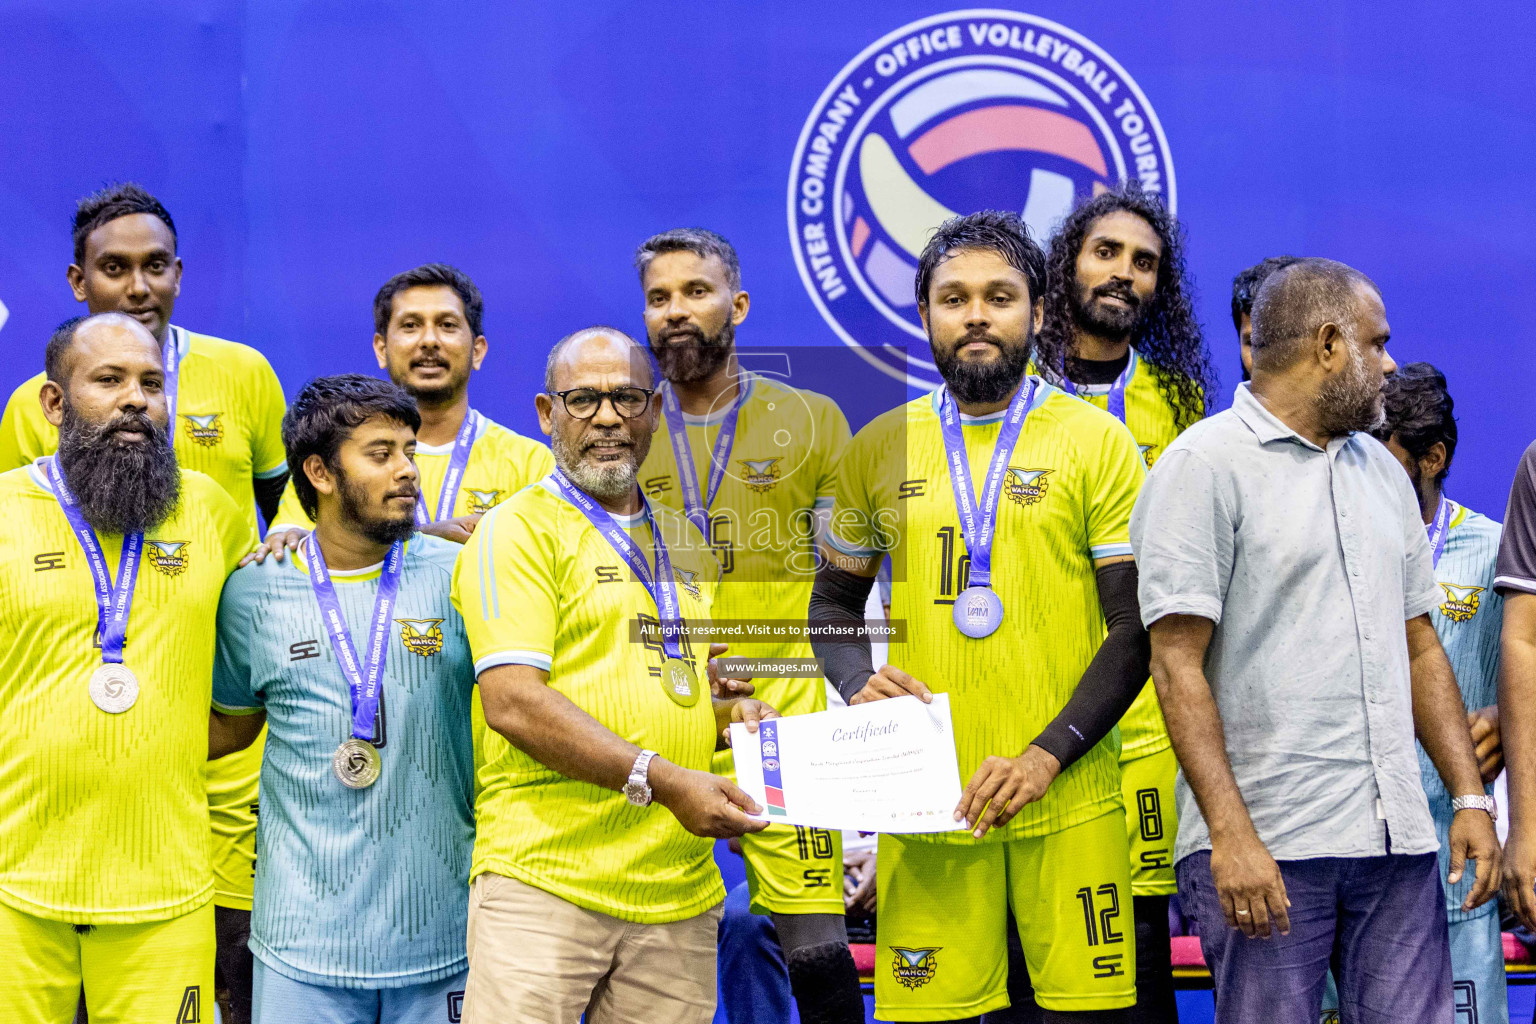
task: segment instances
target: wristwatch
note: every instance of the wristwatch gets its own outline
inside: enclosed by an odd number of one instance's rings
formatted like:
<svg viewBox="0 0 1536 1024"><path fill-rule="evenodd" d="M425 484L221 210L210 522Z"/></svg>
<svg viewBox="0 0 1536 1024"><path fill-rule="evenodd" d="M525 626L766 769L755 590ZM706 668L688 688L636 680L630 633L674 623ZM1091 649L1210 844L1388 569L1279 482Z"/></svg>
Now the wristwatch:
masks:
<svg viewBox="0 0 1536 1024"><path fill-rule="evenodd" d="M1454 812L1470 809L1484 810L1493 819L1497 821L1498 815L1497 804L1494 797L1481 794L1452 798L1451 805Z"/></svg>
<svg viewBox="0 0 1536 1024"><path fill-rule="evenodd" d="M652 750L642 750L636 759L623 789L623 794L629 803L638 807L648 806L652 801L652 790L648 782L648 771L651 760L658 755Z"/></svg>

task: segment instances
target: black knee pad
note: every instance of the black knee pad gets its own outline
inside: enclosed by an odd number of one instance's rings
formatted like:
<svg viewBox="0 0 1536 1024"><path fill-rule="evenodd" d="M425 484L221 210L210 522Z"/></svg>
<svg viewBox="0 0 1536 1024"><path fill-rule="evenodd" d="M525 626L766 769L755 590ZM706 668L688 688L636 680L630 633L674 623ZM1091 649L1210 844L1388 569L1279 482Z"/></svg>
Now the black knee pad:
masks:
<svg viewBox="0 0 1536 1024"><path fill-rule="evenodd" d="M848 944L841 942L827 942L793 949L785 953L793 992L803 1024L864 1024L864 1004L856 968Z"/></svg>

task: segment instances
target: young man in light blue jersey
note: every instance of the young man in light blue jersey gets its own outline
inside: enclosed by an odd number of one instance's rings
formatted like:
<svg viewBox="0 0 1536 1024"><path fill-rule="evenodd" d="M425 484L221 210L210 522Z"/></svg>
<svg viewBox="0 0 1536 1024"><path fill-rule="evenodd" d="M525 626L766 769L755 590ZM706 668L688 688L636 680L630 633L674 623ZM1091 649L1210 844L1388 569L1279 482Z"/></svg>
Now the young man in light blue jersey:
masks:
<svg viewBox="0 0 1536 1024"><path fill-rule="evenodd" d="M1431 611L1431 619L1453 668L1468 715L1486 791L1491 799L1493 781L1503 768L1497 702L1503 598L1494 585L1501 534L1501 524L1446 498L1444 488L1457 445L1457 427L1444 375L1429 363L1416 362L1402 366L1385 381L1385 422L1374 433L1405 468L1417 493L1435 563L1435 575L1443 601ZM1469 870L1460 883L1445 887L1457 1019L1487 1024L1507 1024L1509 1017L1497 900L1470 911L1461 909L1474 880ZM1449 829L1455 810L1438 772L1421 748L1419 754L1421 777L1439 837L1442 878L1449 871Z"/></svg>
<svg viewBox="0 0 1536 1024"><path fill-rule="evenodd" d="M449 587L458 545L414 532L417 474L413 459L419 417L414 400L395 384L357 374L311 380L286 414L282 432L299 499L317 526L289 560L247 564L230 577L220 602L214 684L215 728L252 733L268 722L251 947L255 956L254 1019L257 1023L424 1024L459 1021L467 969L465 945L470 857L473 844L471 702L474 673L461 618L452 606Z"/></svg>

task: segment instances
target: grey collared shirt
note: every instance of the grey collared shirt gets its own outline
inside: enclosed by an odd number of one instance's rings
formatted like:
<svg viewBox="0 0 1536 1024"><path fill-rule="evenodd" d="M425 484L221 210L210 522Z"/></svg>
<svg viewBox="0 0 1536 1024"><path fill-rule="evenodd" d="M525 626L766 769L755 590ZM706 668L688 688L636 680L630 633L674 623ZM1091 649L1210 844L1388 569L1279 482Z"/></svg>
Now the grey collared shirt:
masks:
<svg viewBox="0 0 1536 1024"><path fill-rule="evenodd" d="M1385 447L1365 433L1336 438L1320 449L1268 412L1244 384L1230 409L1191 427L1157 459L1130 520L1143 621L1149 625L1170 614L1198 615L1216 623L1204 666L1224 726L1227 755L1258 834L1276 859L1373 856L1391 853L1434 852L1437 842L1417 764L1405 622L1431 610L1438 594L1425 530L1408 476ZM1179 822L1175 858L1210 847L1209 830L1181 771L1177 783Z"/></svg>

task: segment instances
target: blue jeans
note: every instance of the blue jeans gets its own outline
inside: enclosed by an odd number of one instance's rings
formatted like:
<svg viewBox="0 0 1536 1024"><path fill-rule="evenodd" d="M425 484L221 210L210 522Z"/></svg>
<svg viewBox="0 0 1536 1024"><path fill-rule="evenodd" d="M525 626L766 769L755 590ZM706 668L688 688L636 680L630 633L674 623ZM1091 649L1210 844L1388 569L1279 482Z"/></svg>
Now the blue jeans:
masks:
<svg viewBox="0 0 1536 1024"><path fill-rule="evenodd" d="M718 949L718 975L719 997L714 1024L786 1024L790 1021L791 991L787 967L771 917L750 912L748 885L743 881L728 893L719 930Z"/></svg>
<svg viewBox="0 0 1536 1024"><path fill-rule="evenodd" d="M1289 899L1290 935L1250 939L1227 924L1211 876L1208 850L1181 859L1176 870L1183 912L1197 923L1203 951L1214 981L1217 1024L1317 1024L1330 965L1339 981L1342 1019L1358 1024L1442 1024L1453 1020L1452 979L1445 905L1436 854L1394 855L1362 858L1324 858L1278 862Z"/></svg>

